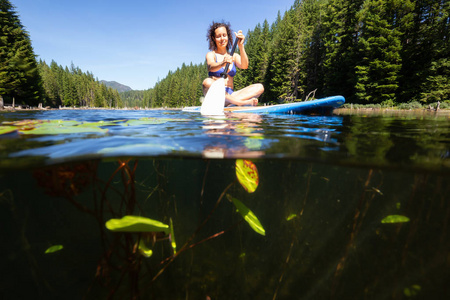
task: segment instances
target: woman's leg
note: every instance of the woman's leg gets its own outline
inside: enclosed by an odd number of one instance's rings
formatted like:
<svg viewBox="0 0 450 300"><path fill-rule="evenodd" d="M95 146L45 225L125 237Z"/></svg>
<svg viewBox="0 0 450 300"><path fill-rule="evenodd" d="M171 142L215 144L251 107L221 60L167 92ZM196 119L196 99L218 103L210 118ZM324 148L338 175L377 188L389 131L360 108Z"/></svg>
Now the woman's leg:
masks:
<svg viewBox="0 0 450 300"><path fill-rule="evenodd" d="M249 100L254 98L258 98L264 91L264 87L262 84L258 83L259 84L253 84L242 89L234 92L232 95L238 99L241 100Z"/></svg>
<svg viewBox="0 0 450 300"><path fill-rule="evenodd" d="M226 101L228 104L243 105L249 105L256 106L258 103L258 97L264 92L264 88L262 84L253 84L238 91L234 92L230 95L231 94L226 94ZM203 93L205 97L207 92L215 80L211 78L206 78L203 82Z"/></svg>
<svg viewBox="0 0 450 300"><path fill-rule="evenodd" d="M246 87L238 91L232 93L231 95L227 94L226 97L227 102L231 104L240 105L248 105L255 106L259 103L257 98L264 92L264 88L262 84L253 84L251 85Z"/></svg>
<svg viewBox="0 0 450 300"><path fill-rule="evenodd" d="M212 84L215 80L211 78L206 78L203 82L203 95L206 96L206 94Z"/></svg>

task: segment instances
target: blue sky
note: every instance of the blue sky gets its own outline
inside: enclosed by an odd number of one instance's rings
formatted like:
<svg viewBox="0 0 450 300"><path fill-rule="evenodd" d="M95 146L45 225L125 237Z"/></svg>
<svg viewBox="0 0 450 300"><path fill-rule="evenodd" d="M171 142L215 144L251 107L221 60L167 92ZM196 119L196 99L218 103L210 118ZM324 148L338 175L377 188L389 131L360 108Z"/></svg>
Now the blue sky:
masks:
<svg viewBox="0 0 450 300"><path fill-rule="evenodd" d="M49 63L53 60L63 66L68 66L72 63L84 71L90 71L100 80L116 81L138 90L148 89L154 86L158 79L163 79L170 70L174 71L184 63L198 64L204 62L207 50L206 30L213 20L218 21L225 20L230 22L234 31L243 30L244 34L266 19L271 24L275 21L278 11L283 13L293 5L294 0L230 0L226 1L170 0L130 0L126 1L108 0L9 0L16 8L22 23L30 34L35 53L41 59Z"/></svg>

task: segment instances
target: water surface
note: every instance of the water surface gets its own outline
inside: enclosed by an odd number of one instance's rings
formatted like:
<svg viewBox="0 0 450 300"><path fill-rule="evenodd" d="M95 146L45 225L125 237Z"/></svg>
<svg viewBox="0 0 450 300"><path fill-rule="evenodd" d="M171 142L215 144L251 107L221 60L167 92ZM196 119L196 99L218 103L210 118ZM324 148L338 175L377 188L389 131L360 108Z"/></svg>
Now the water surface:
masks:
<svg viewBox="0 0 450 300"><path fill-rule="evenodd" d="M222 119L205 118L196 113L158 110L144 111L109 110L54 110L27 112L2 113L0 119L3 125L14 124L19 131L1 136L0 165L7 169L31 163L44 163L49 164L62 161L122 156L147 157L235 158L239 157L280 158L345 164L408 168L420 168L436 170L449 170L450 119L448 114L371 115L349 114L328 116L231 114ZM48 135L46 131L33 134L23 134L31 132L28 128L22 129L16 122L29 119L38 120L62 120L60 127L68 127L68 132ZM80 132L75 129L93 122L92 132ZM42 127L42 123L27 127ZM100 133L93 129L104 129ZM104 126L97 122L106 122ZM75 119L78 123L72 124Z"/></svg>

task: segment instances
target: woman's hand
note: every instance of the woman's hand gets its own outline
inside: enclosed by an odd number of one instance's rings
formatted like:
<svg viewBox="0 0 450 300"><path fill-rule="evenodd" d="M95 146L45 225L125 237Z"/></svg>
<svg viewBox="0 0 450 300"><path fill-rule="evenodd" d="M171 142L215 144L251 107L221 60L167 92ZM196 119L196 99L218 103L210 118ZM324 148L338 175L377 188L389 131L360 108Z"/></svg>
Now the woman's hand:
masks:
<svg viewBox="0 0 450 300"><path fill-rule="evenodd" d="M242 30L239 30L237 33L235 32L236 39L237 37L239 40L238 44L240 45L238 46L244 45L245 37L243 33L242 34Z"/></svg>
<svg viewBox="0 0 450 300"><path fill-rule="evenodd" d="M246 53L244 45L245 37L241 30L240 30L236 33L235 31L235 35L238 40L239 38L238 44L240 52L240 56L239 54L235 54L236 58L235 61L237 66L242 69L247 69L249 65L249 62L248 57Z"/></svg>
<svg viewBox="0 0 450 300"><path fill-rule="evenodd" d="M223 63L225 64L228 63L230 64L233 63L233 59L232 55L231 57L228 53L224 55Z"/></svg>

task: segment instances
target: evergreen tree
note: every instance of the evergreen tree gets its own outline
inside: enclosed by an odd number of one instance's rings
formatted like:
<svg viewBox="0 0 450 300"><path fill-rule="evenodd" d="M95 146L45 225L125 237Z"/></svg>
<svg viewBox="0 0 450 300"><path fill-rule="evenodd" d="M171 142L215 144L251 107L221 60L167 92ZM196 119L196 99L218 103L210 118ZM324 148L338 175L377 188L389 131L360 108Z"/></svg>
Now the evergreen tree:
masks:
<svg viewBox="0 0 450 300"><path fill-rule="evenodd" d="M439 100L448 100L450 96L448 93L448 73L450 72L447 58L450 57L450 43L449 39L450 25L450 2L442 0L422 0L420 1L415 1L414 16L412 28L404 38L404 48L403 55L408 63L403 65L402 74L402 84L403 90L402 97L404 101L417 100L427 103L433 102Z"/></svg>
<svg viewBox="0 0 450 300"><path fill-rule="evenodd" d="M397 21L398 4L398 0L366 0L362 8L358 13L359 29L358 52L358 64L356 67L356 73L357 79L355 88L358 101L364 103L386 103L393 104L396 99L396 95L399 85L398 78L401 67L401 58L400 54L401 48L401 33L393 23Z"/></svg>
<svg viewBox="0 0 450 300"><path fill-rule="evenodd" d="M274 40L270 55L269 67L266 78L266 82L268 83L269 91L267 94L271 99L286 99L295 100L297 95L297 81L299 62L299 33L297 27L297 18L295 11L291 10L286 12L283 18L277 25L277 30L274 34Z"/></svg>
<svg viewBox="0 0 450 300"><path fill-rule="evenodd" d="M253 31L249 31L246 36L246 43L245 47L249 58L249 68L246 70L242 70L238 72L235 78L235 89L238 90L254 83L263 83L266 75L268 64L270 41L271 43L270 28L269 24L266 19L261 27L259 23Z"/></svg>
<svg viewBox="0 0 450 300"><path fill-rule="evenodd" d="M22 25L11 3L7 0L0 0L0 94L10 98L14 97L18 101L27 104L37 106L38 100L42 93L41 79L39 73L36 60L29 36Z"/></svg>
<svg viewBox="0 0 450 300"><path fill-rule="evenodd" d="M323 96L323 75L321 72L321 68L323 65L322 56L324 52L324 43L322 39L323 33L323 28L322 23L327 2L327 0L312 0L308 1L305 1L304 6L303 18L305 19L305 41L303 50L303 57L300 69L304 71L304 89L306 94L305 97L312 91L318 91L317 96Z"/></svg>
<svg viewBox="0 0 450 300"><path fill-rule="evenodd" d="M355 70L356 56L357 52L356 48L358 36L357 25L357 14L362 4L363 0L337 0L333 1L329 1L325 10L321 29L322 39L324 44L322 48L321 71L323 90L324 95L342 95L351 100L355 94L354 86L356 81Z"/></svg>

